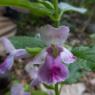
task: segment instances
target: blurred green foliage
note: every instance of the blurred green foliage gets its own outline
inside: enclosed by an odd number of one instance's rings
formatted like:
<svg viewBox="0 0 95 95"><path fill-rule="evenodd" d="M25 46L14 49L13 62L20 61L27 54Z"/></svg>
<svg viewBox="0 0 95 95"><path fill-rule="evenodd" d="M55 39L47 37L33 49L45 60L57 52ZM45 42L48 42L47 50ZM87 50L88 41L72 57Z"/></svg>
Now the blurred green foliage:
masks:
<svg viewBox="0 0 95 95"><path fill-rule="evenodd" d="M32 95L49 95L47 93L43 92L40 90L33 90L32 93Z"/></svg>
<svg viewBox="0 0 95 95"><path fill-rule="evenodd" d="M74 83L80 81L81 77L85 76L87 73L93 71L91 72L95 72L95 46L90 47L86 46L88 47L84 46L80 46L80 47L73 48L72 51L77 58L77 59L75 63L69 65L70 74L69 78L64 82L67 83Z"/></svg>

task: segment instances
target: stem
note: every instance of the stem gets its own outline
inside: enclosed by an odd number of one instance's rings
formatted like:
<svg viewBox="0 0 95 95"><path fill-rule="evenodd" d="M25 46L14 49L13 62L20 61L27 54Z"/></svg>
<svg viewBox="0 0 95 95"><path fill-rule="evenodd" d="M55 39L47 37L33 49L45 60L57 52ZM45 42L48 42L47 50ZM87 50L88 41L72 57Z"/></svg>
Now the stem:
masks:
<svg viewBox="0 0 95 95"><path fill-rule="evenodd" d="M55 18L54 23L57 28L59 25L59 19L58 21L59 17L59 11L58 4L58 0L53 0L53 4L55 9L54 20Z"/></svg>
<svg viewBox="0 0 95 95"><path fill-rule="evenodd" d="M59 14L59 19L58 17L60 23L62 16L64 12L65 11L61 11Z"/></svg>
<svg viewBox="0 0 95 95"><path fill-rule="evenodd" d="M55 95L59 95L58 84L59 83L55 84Z"/></svg>
<svg viewBox="0 0 95 95"><path fill-rule="evenodd" d="M55 14L57 18L58 16L58 0L53 0L54 7L55 9Z"/></svg>

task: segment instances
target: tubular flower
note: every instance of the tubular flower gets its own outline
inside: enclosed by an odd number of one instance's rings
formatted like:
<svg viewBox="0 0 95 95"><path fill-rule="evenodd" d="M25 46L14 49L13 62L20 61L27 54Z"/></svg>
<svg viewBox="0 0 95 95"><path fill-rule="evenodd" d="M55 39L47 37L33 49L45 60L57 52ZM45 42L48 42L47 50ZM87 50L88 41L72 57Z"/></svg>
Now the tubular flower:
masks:
<svg viewBox="0 0 95 95"><path fill-rule="evenodd" d="M11 69L12 65L13 67L14 60L19 58L23 58L29 55L27 53L24 49L15 49L11 42L6 38L4 37L5 38L1 38L0 41L3 45L6 51L9 55L0 63L0 75L4 74Z"/></svg>
<svg viewBox="0 0 95 95"><path fill-rule="evenodd" d="M68 37L69 33L69 28L65 26L62 26L58 28L55 28L49 25L42 27L41 28L39 31L41 38L47 43L45 44L50 45L46 48L31 61L31 64L27 64L29 65L39 64L40 66L38 70L36 71L37 73L36 72L37 76L37 79L36 77L37 81L38 81L48 84L53 84L64 81L66 78L67 80L68 74L69 76L69 71L66 65L67 64L73 63L76 59L76 58L69 50L64 47L63 48L63 43L65 42ZM30 67L30 66L29 67L28 65L27 72ZM32 71L31 68L30 70Z"/></svg>

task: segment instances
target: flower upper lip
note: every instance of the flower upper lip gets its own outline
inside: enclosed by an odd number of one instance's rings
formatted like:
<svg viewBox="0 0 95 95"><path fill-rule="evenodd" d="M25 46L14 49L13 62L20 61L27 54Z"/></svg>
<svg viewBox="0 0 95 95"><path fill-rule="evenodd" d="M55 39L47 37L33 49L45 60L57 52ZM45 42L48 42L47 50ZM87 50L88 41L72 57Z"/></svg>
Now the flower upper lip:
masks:
<svg viewBox="0 0 95 95"><path fill-rule="evenodd" d="M69 35L69 33L70 29L66 26L61 26L57 28L53 27L50 25L46 25L37 30L38 32L39 34L40 32L40 35L43 41L46 41L44 42L48 45L55 43L53 44L61 45L66 41Z"/></svg>

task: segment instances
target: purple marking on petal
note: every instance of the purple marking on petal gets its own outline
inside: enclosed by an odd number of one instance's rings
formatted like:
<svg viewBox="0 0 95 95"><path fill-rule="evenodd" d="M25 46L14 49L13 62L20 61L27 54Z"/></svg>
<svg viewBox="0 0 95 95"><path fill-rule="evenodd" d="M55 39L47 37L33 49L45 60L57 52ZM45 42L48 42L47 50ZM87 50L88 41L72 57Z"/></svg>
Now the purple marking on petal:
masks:
<svg viewBox="0 0 95 95"><path fill-rule="evenodd" d="M68 72L69 72L67 67L63 64L61 63L61 59L59 55L58 57L54 59L54 58L48 55L47 56L44 64L40 67L38 75L41 82L43 82L49 84L53 84L64 81L68 76Z"/></svg>
<svg viewBox="0 0 95 95"><path fill-rule="evenodd" d="M53 43L60 45L61 45L67 40L69 33L70 30L69 29L67 26L61 26L58 28L56 28L50 25L45 25L47 26L44 26L37 30L39 31L41 35L40 35L43 41L45 41L49 46L52 42Z"/></svg>
<svg viewBox="0 0 95 95"><path fill-rule="evenodd" d="M64 48L63 47L63 52L61 52L61 59L62 59L64 63L69 64L75 62L76 58L68 49Z"/></svg>
<svg viewBox="0 0 95 95"><path fill-rule="evenodd" d="M56 57L60 55L60 54L63 50L64 49L55 45L51 45L51 46L47 48L47 53L53 57Z"/></svg>
<svg viewBox="0 0 95 95"><path fill-rule="evenodd" d="M1 65L0 63L0 75L1 75L5 73L9 70L10 70L14 62L14 56L13 55L9 55Z"/></svg>
<svg viewBox="0 0 95 95"><path fill-rule="evenodd" d="M1 42L8 53L12 53L15 49L15 48L8 38L4 37L0 39Z"/></svg>

